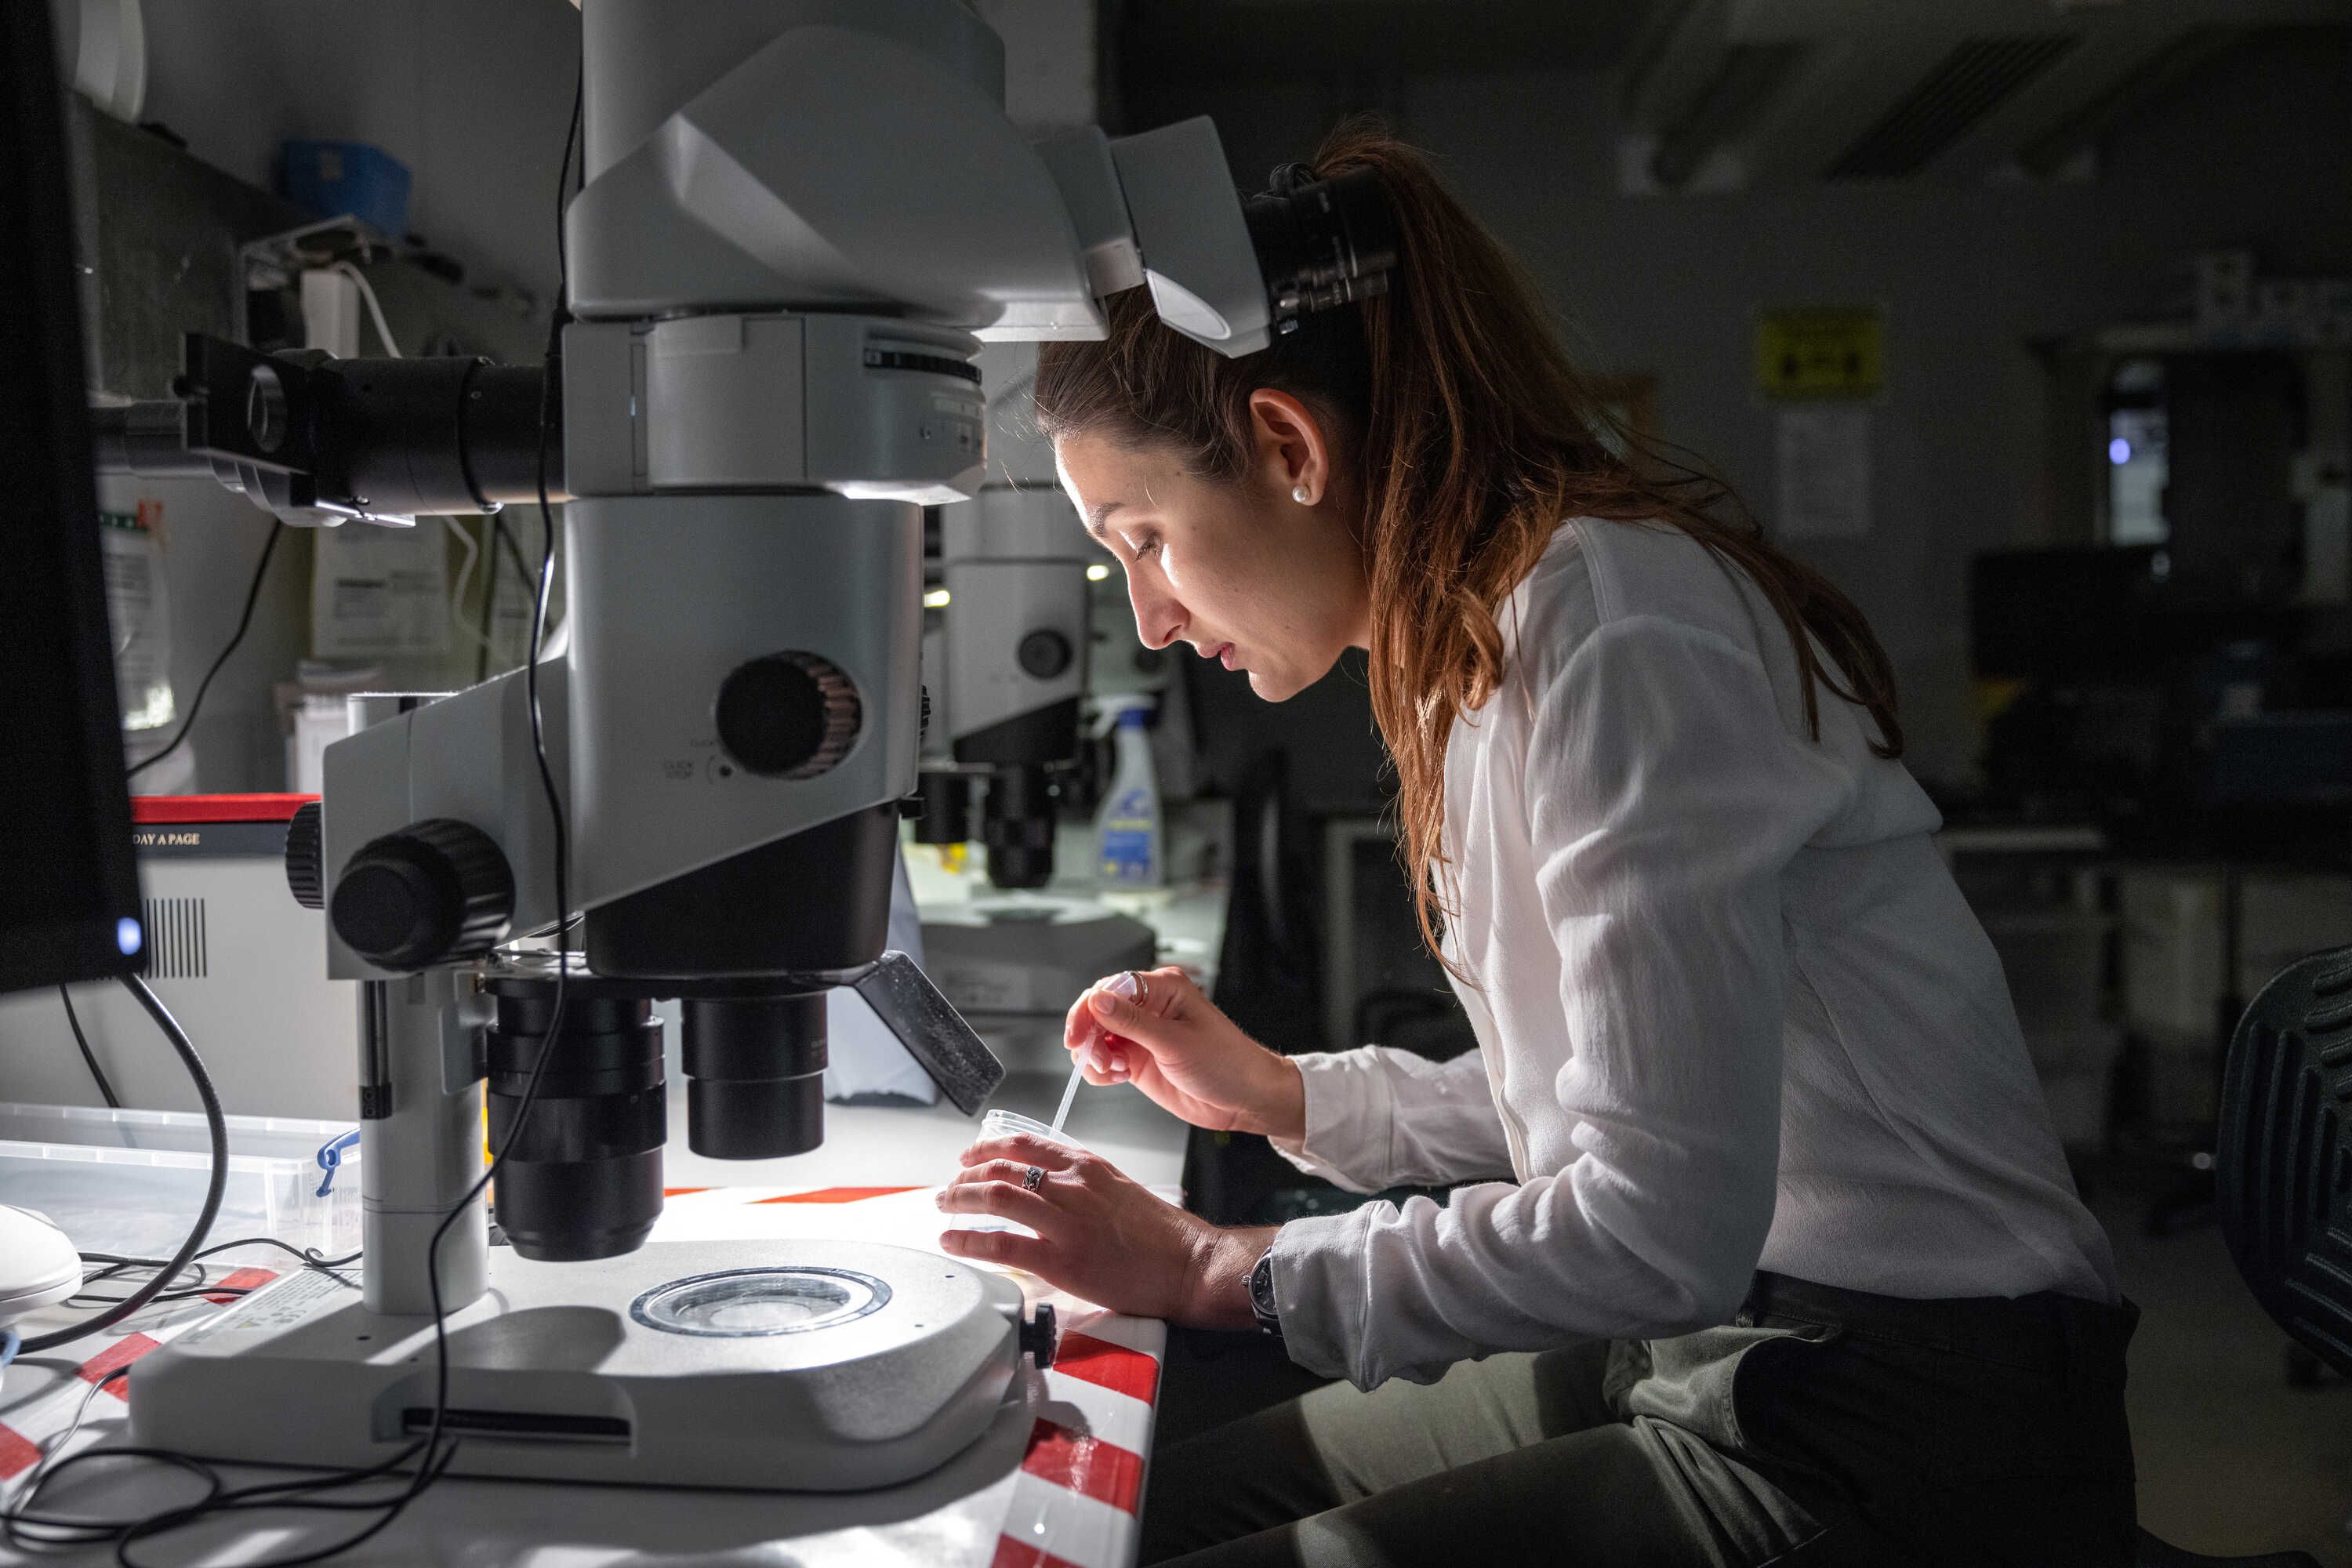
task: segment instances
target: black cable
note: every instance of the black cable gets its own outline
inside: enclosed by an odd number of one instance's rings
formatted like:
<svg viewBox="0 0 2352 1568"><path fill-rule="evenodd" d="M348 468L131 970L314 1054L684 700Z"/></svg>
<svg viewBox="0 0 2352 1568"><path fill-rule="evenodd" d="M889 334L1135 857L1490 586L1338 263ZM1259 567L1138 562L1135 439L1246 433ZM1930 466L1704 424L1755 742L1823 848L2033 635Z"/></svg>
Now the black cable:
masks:
<svg viewBox="0 0 2352 1568"><path fill-rule="evenodd" d="M223 1284L201 1284L196 1286L180 1289L164 1291L148 1298L147 1305L201 1298L242 1297L258 1287L233 1287ZM129 1298L91 1297L84 1294L68 1299L68 1303L110 1304Z"/></svg>
<svg viewBox="0 0 2352 1568"><path fill-rule="evenodd" d="M533 583L535 575L524 561L511 532L507 529L502 512L493 512L488 519L490 550L482 616L483 639L478 649L476 683L488 679L491 644L495 637L495 612L499 574L499 563L501 553L512 565L520 581L527 586Z"/></svg>
<svg viewBox="0 0 2352 1568"><path fill-rule="evenodd" d="M323 1270L341 1268L360 1259L362 1254L357 1251L334 1258L324 1258L314 1248L301 1248L276 1237L256 1237L215 1243L192 1255L197 1259L247 1246L269 1246L289 1253L311 1268ZM163 1267L165 1260L87 1251L80 1254L84 1260L127 1266Z"/></svg>
<svg viewBox="0 0 2352 1568"><path fill-rule="evenodd" d="M499 552L491 546L503 533L503 522L499 514L494 513L488 519L489 535L485 541L483 552L487 559L481 622L482 637L478 648L475 677L476 685L488 679L491 645L493 640L499 572Z"/></svg>
<svg viewBox="0 0 2352 1568"><path fill-rule="evenodd" d="M268 536L254 569L236 629L205 674L176 732L163 747L127 768L125 778L132 777L166 757L185 741L213 681L247 635L272 556L287 525L273 520Z"/></svg>
<svg viewBox="0 0 2352 1568"><path fill-rule="evenodd" d="M505 527L503 513L492 514L491 521L495 536L504 553L523 584L530 584L535 582L536 574L527 563L511 531Z"/></svg>
<svg viewBox="0 0 2352 1568"><path fill-rule="evenodd" d="M121 1109L121 1102L99 1062L80 1024L68 988L60 983L58 990L69 1025L82 1057L109 1109Z"/></svg>
<svg viewBox="0 0 2352 1568"><path fill-rule="evenodd" d="M188 1236L163 1272L118 1304L73 1326L23 1340L19 1354L39 1353L111 1326L146 1305L189 1265L205 1240L222 1201L228 1170L227 1136L224 1114L210 1076L184 1030L141 977L128 974L121 980L157 1024L182 1059L194 1085L205 1115L211 1143L211 1172L205 1200Z"/></svg>

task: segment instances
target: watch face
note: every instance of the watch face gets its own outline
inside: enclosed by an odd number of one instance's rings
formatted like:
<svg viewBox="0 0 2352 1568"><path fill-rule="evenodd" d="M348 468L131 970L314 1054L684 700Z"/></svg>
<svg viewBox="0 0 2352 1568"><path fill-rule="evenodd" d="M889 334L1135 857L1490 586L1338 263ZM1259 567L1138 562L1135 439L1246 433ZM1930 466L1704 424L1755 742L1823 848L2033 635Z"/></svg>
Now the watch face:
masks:
<svg viewBox="0 0 2352 1568"><path fill-rule="evenodd" d="M1279 1319L1273 1288L1271 1248L1255 1266L1249 1278L1248 1286L1253 1309L1262 1328L1279 1333Z"/></svg>

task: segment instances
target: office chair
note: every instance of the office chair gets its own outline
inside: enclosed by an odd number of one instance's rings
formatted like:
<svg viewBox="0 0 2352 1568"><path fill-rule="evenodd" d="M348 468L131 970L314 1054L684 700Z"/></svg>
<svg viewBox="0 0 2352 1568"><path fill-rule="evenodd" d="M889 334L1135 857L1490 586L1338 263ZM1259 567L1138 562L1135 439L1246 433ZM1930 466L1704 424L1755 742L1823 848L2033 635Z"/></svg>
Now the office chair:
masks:
<svg viewBox="0 0 2352 1568"><path fill-rule="evenodd" d="M2231 1258L2256 1300L2301 1347L2346 1375L2352 1375L2352 948L2339 948L2304 958L2273 977L2248 1007L2234 1033L2225 1068L2215 1162L2218 1215ZM2300 1551L2228 1559L2196 1555L2172 1547L2142 1531L2138 1568L2318 1568L2315 1559Z"/></svg>

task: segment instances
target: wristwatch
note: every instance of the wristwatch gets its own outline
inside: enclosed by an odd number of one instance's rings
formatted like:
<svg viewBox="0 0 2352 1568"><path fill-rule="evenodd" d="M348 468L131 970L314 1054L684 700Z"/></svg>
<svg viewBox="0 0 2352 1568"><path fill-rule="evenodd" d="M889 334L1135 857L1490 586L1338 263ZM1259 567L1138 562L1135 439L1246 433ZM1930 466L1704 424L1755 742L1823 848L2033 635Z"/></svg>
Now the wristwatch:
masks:
<svg viewBox="0 0 2352 1568"><path fill-rule="evenodd" d="M1248 1292L1253 1311L1259 1328L1279 1341L1284 1336L1276 1300L1273 1278L1273 1248L1270 1245L1254 1267L1248 1279Z"/></svg>

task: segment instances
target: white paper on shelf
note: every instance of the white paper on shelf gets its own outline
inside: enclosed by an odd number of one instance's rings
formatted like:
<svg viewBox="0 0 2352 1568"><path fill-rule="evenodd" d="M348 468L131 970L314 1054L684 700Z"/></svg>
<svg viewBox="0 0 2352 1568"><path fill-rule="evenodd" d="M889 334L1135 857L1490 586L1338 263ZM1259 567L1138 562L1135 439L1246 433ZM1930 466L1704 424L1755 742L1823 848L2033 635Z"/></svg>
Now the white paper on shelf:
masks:
<svg viewBox="0 0 2352 1568"><path fill-rule="evenodd" d="M446 536L440 526L400 528L354 522L339 528L317 530L311 608L313 656L328 659L433 655L447 651L451 636Z"/></svg>
<svg viewBox="0 0 2352 1568"><path fill-rule="evenodd" d="M127 731L148 731L171 723L176 715L170 679L171 630L170 608L163 554L157 536L146 527L108 524L100 529L103 573L122 726Z"/></svg>

